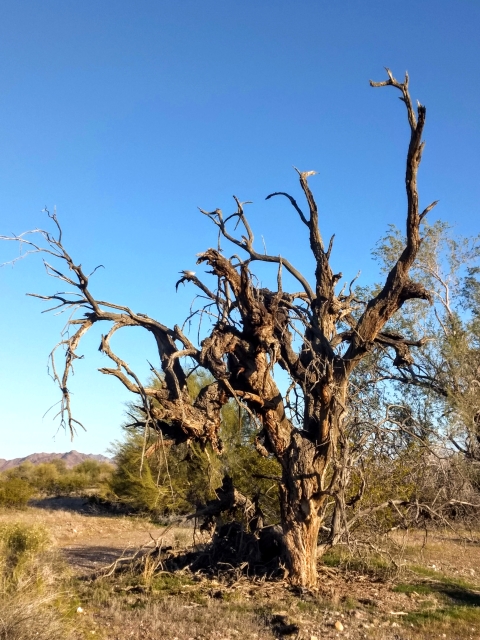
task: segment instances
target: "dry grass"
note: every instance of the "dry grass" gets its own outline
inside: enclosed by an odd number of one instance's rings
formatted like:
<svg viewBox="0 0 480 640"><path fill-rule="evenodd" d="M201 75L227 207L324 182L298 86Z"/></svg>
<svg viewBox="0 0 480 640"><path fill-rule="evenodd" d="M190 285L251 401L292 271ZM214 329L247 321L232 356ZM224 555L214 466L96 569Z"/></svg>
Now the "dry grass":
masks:
<svg viewBox="0 0 480 640"><path fill-rule="evenodd" d="M88 622L92 630L96 631L96 637L112 640L131 638L137 640L156 640L160 638L167 640L199 639L256 638L263 640L272 640L276 637L258 607L242 603L226 605L217 599L206 597L197 591L191 591L192 599L170 593L150 595L146 597L135 595L118 595L106 602L87 601Z"/></svg>
<svg viewBox="0 0 480 640"><path fill-rule="evenodd" d="M64 617L55 604L62 595L54 592L43 596L30 589L24 589L9 597L1 594L0 611L0 640L63 640L71 633Z"/></svg>
<svg viewBox="0 0 480 640"><path fill-rule="evenodd" d="M66 638L70 632L66 607L67 600L63 591L66 571L63 561L59 559L57 552L50 549L48 533L45 529L37 525L29 525L18 522L0 525L0 640L54 640Z"/></svg>

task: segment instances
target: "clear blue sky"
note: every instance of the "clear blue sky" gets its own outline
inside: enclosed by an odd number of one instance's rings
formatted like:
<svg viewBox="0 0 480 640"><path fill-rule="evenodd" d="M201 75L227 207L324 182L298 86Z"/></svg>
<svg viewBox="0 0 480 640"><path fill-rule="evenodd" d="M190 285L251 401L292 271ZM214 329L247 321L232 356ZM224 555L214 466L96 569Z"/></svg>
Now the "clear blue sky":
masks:
<svg viewBox="0 0 480 640"><path fill-rule="evenodd" d="M304 229L283 202L263 199L275 189L299 193L293 166L320 172L311 182L319 202L323 235L337 234L332 265L349 279L361 268L363 285L377 276L369 251L391 222L403 226L405 207L403 173L408 132L404 108L393 89L370 89L368 79L384 80L384 64L400 77L409 69L412 96L427 105L426 147L420 178L422 204L441 199L434 215L457 225L459 234L480 232L480 3L470 0L329 2L307 0L216 0L138 1L4 0L0 8L0 235L49 224L41 210L56 205L70 253L87 268L105 264L91 285L98 295L173 324L186 316L194 289L173 290L178 270L194 266L196 253L216 243L215 232L195 207L232 209L232 195L254 201L249 214L259 242L263 234L269 253L282 253L311 276ZM119 433L127 394L118 382L95 371L106 362L98 352L99 332L87 338L71 387L76 415L88 428L72 444L45 412L58 398L57 389L46 373L47 356L63 325L63 318L41 315L42 303L24 296L25 291L50 293L57 289L35 257L0 270L0 458L12 458L39 451L103 452ZM114 345L146 378L146 359L155 358L149 338L133 331L130 339L119 336ZM0 245L0 262L15 256L15 246Z"/></svg>

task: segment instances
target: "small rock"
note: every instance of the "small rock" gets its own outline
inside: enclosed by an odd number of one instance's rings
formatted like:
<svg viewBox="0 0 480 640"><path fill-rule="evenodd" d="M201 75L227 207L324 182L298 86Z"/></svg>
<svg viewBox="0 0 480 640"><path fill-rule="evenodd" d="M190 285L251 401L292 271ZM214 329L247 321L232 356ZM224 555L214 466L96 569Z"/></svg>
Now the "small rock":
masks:
<svg viewBox="0 0 480 640"><path fill-rule="evenodd" d="M339 631L343 631L344 630L344 626L341 621L337 620L334 625L335 629Z"/></svg>

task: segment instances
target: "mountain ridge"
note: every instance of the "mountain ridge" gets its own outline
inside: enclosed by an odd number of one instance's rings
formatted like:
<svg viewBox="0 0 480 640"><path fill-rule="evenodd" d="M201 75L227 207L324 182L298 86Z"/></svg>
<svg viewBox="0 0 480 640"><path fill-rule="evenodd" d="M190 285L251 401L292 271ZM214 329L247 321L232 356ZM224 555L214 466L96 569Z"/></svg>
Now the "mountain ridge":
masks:
<svg viewBox="0 0 480 640"><path fill-rule="evenodd" d="M24 463L29 462L33 464L39 464L51 462L56 459L60 459L64 461L67 468L71 468L86 460L95 460L99 462L105 462L113 464L113 460L101 454L85 454L74 450L64 453L34 453L24 457L9 460L0 458L0 472L16 467Z"/></svg>

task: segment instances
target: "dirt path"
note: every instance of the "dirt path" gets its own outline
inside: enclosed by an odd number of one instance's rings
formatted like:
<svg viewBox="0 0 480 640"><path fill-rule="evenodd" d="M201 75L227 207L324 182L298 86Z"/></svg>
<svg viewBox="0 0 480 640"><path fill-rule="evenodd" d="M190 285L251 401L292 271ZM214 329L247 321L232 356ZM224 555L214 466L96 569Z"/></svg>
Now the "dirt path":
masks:
<svg viewBox="0 0 480 640"><path fill-rule="evenodd" d="M84 498L50 498L33 502L31 508L20 512L13 511L0 513L0 523L19 520L29 524L42 524L49 530L54 546L60 549L74 571L84 575L100 569L109 565L122 555L129 556L141 547L163 537L162 545L176 547L185 546L193 540L193 528L171 528L164 534L166 527L160 527L153 524L148 519L141 517L110 515L91 505Z"/></svg>

